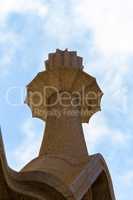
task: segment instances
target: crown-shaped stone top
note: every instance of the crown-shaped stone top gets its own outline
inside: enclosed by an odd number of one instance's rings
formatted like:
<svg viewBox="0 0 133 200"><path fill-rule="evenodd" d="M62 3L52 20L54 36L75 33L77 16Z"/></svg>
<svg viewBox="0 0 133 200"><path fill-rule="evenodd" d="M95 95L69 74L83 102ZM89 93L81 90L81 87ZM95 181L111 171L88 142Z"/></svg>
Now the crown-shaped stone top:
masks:
<svg viewBox="0 0 133 200"><path fill-rule="evenodd" d="M58 49L57 48L55 53L50 53L48 57L48 60L45 61L46 69L46 70L50 70L60 68L73 68L82 70L83 68L83 63L82 65L83 60L82 57L77 56L77 52L75 51L68 51L67 49L63 51Z"/></svg>

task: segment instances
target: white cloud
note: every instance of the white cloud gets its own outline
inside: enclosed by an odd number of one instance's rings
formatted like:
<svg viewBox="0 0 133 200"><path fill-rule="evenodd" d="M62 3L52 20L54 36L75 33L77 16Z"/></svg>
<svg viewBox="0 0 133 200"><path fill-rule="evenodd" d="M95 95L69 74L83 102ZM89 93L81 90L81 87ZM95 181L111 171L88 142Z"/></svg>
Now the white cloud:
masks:
<svg viewBox="0 0 133 200"><path fill-rule="evenodd" d="M93 120L90 120L89 125L88 124L84 124L83 127L85 138L89 151L93 152L93 151L98 143L99 143L108 136L110 131L109 132L109 128L106 125L105 119L102 115L101 118L99 113L97 113L94 117L93 115Z"/></svg>
<svg viewBox="0 0 133 200"><path fill-rule="evenodd" d="M15 13L22 14L31 14L36 15L43 18L47 15L48 9L47 5L38 0L39 1L33 0L27 0L29 1L23 0L0 0L0 21L1 25L0 32L0 39L1 53L0 68L1 72L0 76L6 75L10 70L11 63L13 59L17 52L18 48L20 48L24 45L22 45L24 39L27 36L21 35L21 33L15 33L9 25L8 27L7 20L10 15L11 14Z"/></svg>
<svg viewBox="0 0 133 200"><path fill-rule="evenodd" d="M123 116L127 114L128 114L128 87L125 81L126 73L126 71L119 68L120 67L113 68L113 66L108 69L108 70L104 75L103 81L101 84L102 87L105 94L103 98L103 102L105 107L112 112L116 113L116 115L118 114L122 114Z"/></svg>
<svg viewBox="0 0 133 200"><path fill-rule="evenodd" d="M20 48L22 40L20 39L19 35L15 33L10 31L11 32L4 31L0 31L0 39L1 53L0 68L0 72L1 70L0 76L2 76L8 73L11 66L11 63L14 56L17 50L17 48Z"/></svg>
<svg viewBox="0 0 133 200"><path fill-rule="evenodd" d="M133 170L130 170L128 171L124 174L121 176L121 180L123 181L126 186L127 187L132 186L133 182Z"/></svg>
<svg viewBox="0 0 133 200"><path fill-rule="evenodd" d="M88 126L88 124L84 124L83 126L85 138L88 148L89 152L94 153L97 146L97 145L101 144L107 140L110 143L107 145L112 145L114 149L117 148L122 148L127 147L128 144L132 137L127 133L123 132L119 129L113 128L109 126L106 120L106 118L103 114L99 112L100 113L98 113L94 115L92 121L91 119Z"/></svg>
<svg viewBox="0 0 133 200"><path fill-rule="evenodd" d="M81 25L81 29L89 28L87 29L91 31L92 31L94 38L94 44L98 50L105 55L119 54L124 55L132 54L133 52L133 14L132 9L133 11L133 1L131 0L100 0L102 1L96 0L93 1L89 0L75 0L75 10L76 16L78 20Z"/></svg>
<svg viewBox="0 0 133 200"><path fill-rule="evenodd" d="M80 26L75 17L73 14L73 7L72 7L73 3L71 2L61 1L52 0L49 5L49 14L44 27L44 31L45 31L47 35L48 32L49 37L54 38L54 41L56 41L58 46L58 48L65 48L69 47L74 40L80 40L81 35L84 30L82 31ZM68 8L68 4L71 7L71 8Z"/></svg>
<svg viewBox="0 0 133 200"><path fill-rule="evenodd" d="M48 8L44 3L41 3L41 1L31 0L25 1L27 0L0 0L0 11L1 15L0 16L0 20L5 20L8 15L15 12L18 13L30 13L30 12L40 16L45 16L47 14Z"/></svg>
<svg viewBox="0 0 133 200"><path fill-rule="evenodd" d="M41 143L42 134L37 131L36 131L35 127L36 128L34 124L34 120L32 119L27 119L23 124L21 128L21 131L23 135L23 138L19 145L15 149L12 153L12 157L15 161L18 164L15 167L15 169L19 170L20 169L31 160L37 156L38 155Z"/></svg>

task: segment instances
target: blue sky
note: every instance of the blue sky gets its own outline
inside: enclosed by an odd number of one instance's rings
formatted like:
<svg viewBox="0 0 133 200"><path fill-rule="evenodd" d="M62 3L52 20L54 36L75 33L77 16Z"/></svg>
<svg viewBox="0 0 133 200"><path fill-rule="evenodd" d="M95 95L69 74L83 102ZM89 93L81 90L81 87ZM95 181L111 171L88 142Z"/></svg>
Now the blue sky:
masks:
<svg viewBox="0 0 133 200"><path fill-rule="evenodd" d="M92 0L46 0L0 0L0 92L1 96L0 101L0 122L9 164L14 169L19 170L28 162L37 155L44 129L45 124L38 119L32 119L31 112L27 106L23 103L25 95L25 87L39 71L45 69L44 62L49 52L53 52L57 48L75 50L84 58L84 70L97 78L97 80L104 93L102 101L102 111L94 115L88 124L83 124L88 150L90 154L101 152L105 158L109 167L113 181L117 200L128 200L133 194L132 186L133 178L133 161L132 157L133 147L133 113L133 94L132 90L133 86L133 72L132 68L133 60L133 4L132 0Z"/></svg>

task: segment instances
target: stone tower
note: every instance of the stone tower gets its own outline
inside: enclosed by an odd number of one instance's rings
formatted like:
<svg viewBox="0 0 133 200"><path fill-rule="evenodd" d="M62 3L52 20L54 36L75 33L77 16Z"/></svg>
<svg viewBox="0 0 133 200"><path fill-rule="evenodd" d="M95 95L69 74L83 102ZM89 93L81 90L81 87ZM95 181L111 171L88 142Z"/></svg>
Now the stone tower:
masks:
<svg viewBox="0 0 133 200"><path fill-rule="evenodd" d="M82 58L78 56L76 52L67 50L63 51L57 49L55 53L49 54L48 60L45 62L46 70L39 73L37 75L27 86L27 93L26 102L32 110L32 116L39 118L46 122L43 140L38 156L24 167L19 173L13 172L7 165L2 140L1 141L1 151L0 156L1 166L0 171L1 175L0 182L0 200L2 200L1 195L5 197L4 199L25 199L29 200L33 199L52 200L105 200L115 200L113 188L109 172L103 157L99 154L93 155L89 155L87 150L82 127L82 123L88 123L92 115L96 112L100 110L100 102L103 94L98 85L96 79L83 71L83 67Z"/></svg>

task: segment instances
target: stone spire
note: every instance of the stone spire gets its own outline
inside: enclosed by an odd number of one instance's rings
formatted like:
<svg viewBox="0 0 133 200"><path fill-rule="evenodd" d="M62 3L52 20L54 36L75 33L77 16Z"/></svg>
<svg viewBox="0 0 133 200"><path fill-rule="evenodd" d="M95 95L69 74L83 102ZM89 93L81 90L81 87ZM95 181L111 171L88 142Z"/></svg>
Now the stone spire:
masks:
<svg viewBox="0 0 133 200"><path fill-rule="evenodd" d="M94 78L83 71L83 67L82 58L78 56L76 52L67 50L63 51L57 49L55 53L50 53L46 62L46 71L40 72L27 87L28 92L27 95L27 102L31 109L34 117L38 117L46 121L46 125L45 132L42 144L40 151L40 156L51 155L61 156L66 159L72 158L79 162L82 162L88 160L88 154L82 128L82 122L88 122L91 116L96 112L100 110L100 102L102 93L96 82L95 78Z"/></svg>

